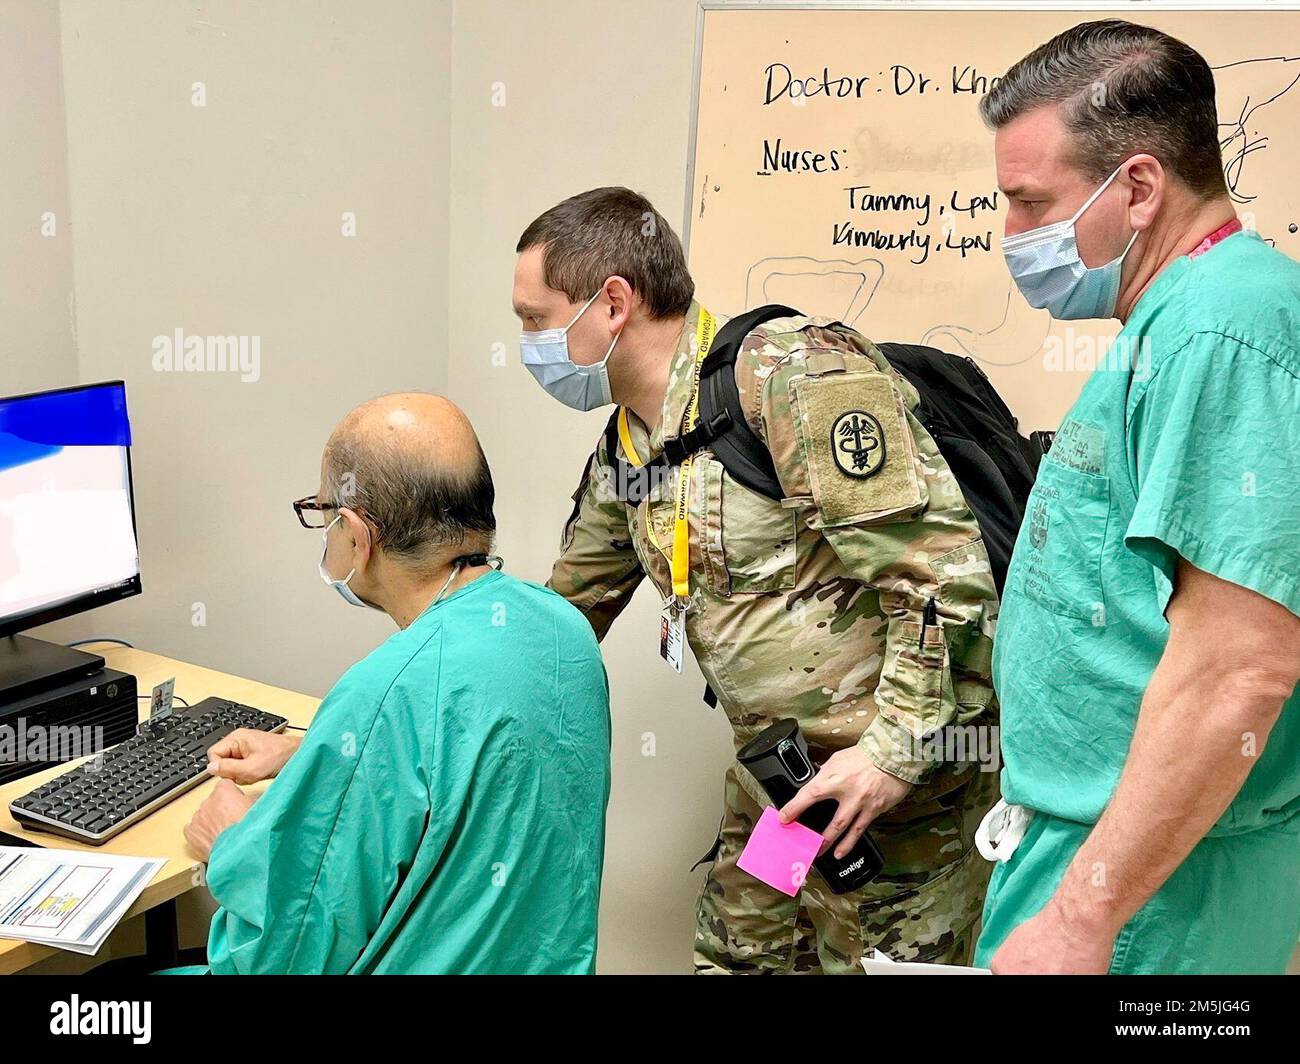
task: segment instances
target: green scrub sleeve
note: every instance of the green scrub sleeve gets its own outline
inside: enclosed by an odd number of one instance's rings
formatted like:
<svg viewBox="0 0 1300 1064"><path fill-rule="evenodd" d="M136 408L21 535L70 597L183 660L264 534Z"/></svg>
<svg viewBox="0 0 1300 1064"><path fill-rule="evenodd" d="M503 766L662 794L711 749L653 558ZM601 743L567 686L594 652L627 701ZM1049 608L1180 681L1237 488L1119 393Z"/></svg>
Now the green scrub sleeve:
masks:
<svg viewBox="0 0 1300 1064"><path fill-rule="evenodd" d="M1153 565L1161 610L1168 604L1178 556L1207 573L1257 592L1300 615L1300 528L1295 509L1296 454L1300 454L1300 380L1286 359L1219 332L1196 333L1183 348L1160 362L1146 387L1130 405L1129 461L1138 499L1124 538L1128 547Z"/></svg>
<svg viewBox="0 0 1300 1064"><path fill-rule="evenodd" d="M384 713L386 701L365 690L364 676L351 681L346 676L325 701L301 746L244 819L218 837L209 864L209 886L221 908L213 920L208 957L213 973L340 973L348 971L368 945L422 841L428 821L428 782L419 761L405 752L421 749L427 740L410 732L410 714Z"/></svg>

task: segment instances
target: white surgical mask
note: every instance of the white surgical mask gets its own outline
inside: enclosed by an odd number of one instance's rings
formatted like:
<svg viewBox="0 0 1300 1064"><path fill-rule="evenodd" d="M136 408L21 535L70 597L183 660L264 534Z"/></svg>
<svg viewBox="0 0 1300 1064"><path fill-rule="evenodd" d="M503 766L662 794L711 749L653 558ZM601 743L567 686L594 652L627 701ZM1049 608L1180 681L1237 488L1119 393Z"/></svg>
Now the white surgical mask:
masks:
<svg viewBox="0 0 1300 1064"><path fill-rule="evenodd" d="M1138 235L1136 229L1123 253L1103 266L1089 268L1083 263L1078 253L1076 222L1119 174L1121 164L1094 192L1070 219L1038 227L1002 240L1001 247L1013 280L1031 306L1048 310L1053 318L1067 320L1112 317L1117 303L1123 261Z"/></svg>
<svg viewBox="0 0 1300 1064"><path fill-rule="evenodd" d="M601 293L599 289L582 307L566 327L520 333L521 360L542 387L556 399L573 409L587 411L612 402L607 365L620 334L615 336L602 361L591 365L578 365L571 360L566 335Z"/></svg>
<svg viewBox="0 0 1300 1064"><path fill-rule="evenodd" d="M354 606L368 608L376 608L360 599L350 587L349 582L356 572L354 567L344 579L335 579L330 576L326 568L325 563L328 550L328 531L343 518L341 513L323 531L322 538L324 545L318 569L321 579L329 586L333 587L345 601Z"/></svg>

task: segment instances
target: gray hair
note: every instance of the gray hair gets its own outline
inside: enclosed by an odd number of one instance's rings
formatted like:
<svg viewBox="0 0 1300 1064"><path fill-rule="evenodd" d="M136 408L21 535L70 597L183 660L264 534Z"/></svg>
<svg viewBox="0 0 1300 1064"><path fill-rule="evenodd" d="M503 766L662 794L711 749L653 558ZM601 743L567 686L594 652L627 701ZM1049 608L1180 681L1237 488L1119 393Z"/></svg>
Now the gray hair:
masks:
<svg viewBox="0 0 1300 1064"><path fill-rule="evenodd" d="M376 544L399 560L416 566L429 562L442 547L465 547L464 554L486 552L491 549L496 527L494 512L494 486L486 458L476 440L477 458L468 472L453 469L379 439L360 440L352 433L336 433L327 446L324 462L325 487L333 496L328 501L364 513L376 527Z"/></svg>
<svg viewBox="0 0 1300 1064"><path fill-rule="evenodd" d="M1149 153L1198 195L1208 198L1226 193L1218 131L1213 74L1206 60L1190 46L1156 29L1114 19L1079 24L1059 34L1018 61L980 101L981 117L994 130L1043 105L1061 104L1061 118L1073 141L1072 162L1081 172L1098 182L1131 155Z"/></svg>

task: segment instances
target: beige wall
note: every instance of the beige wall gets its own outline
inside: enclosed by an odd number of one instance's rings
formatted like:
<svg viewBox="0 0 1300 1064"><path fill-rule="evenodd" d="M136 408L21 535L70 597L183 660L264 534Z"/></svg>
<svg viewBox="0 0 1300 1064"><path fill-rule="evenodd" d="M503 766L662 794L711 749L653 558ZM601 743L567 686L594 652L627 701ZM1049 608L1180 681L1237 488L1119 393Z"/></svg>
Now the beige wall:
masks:
<svg viewBox="0 0 1300 1064"><path fill-rule="evenodd" d="M65 122L59 54L60 23L57 3L0 4L0 158L0 345L0 394L11 394L72 383L77 379L73 305L72 241L69 223ZM43 235L42 228L50 224L47 214L53 215L53 235Z"/></svg>
<svg viewBox="0 0 1300 1064"><path fill-rule="evenodd" d="M540 581L549 573L574 486L609 413L576 414L546 396L521 366L509 297L516 239L533 216L570 194L599 185L626 184L646 194L676 227L683 215L695 14L695 0L567 0L561 5L513 0L479 0L455 5L453 90L452 239L450 390L480 429L502 499L500 549L514 573ZM721 810L722 774L731 757L730 730L720 712L702 704L703 681L691 661L684 676L673 675L657 654L657 598L644 586L603 644L612 690L614 788L609 820L599 963L603 971L686 971L690 969L694 903L703 875L688 870L713 842ZM653 740L654 757L642 754Z"/></svg>
<svg viewBox="0 0 1300 1064"><path fill-rule="evenodd" d="M135 441L133 453L144 594L83 619L95 635L116 635L173 656L322 694L345 667L390 634L388 618L347 609L316 577L320 537L299 527L288 502L316 490L320 447L344 411L374 393L446 387L450 4L415 0L362 4L347 0L193 2L68 0L63 5L63 62L76 248L77 320L81 379L126 378ZM260 378L245 384L235 373L155 373L153 339L179 328L187 334L260 337ZM342 236L343 212L355 212L357 236ZM203 82L207 106L193 106L195 82Z"/></svg>
<svg viewBox="0 0 1300 1064"><path fill-rule="evenodd" d="M0 281L0 394L9 395L73 384L79 379L74 314L73 246L68 197L68 172L63 88L59 55L61 35L58 4L27 0L0 5L0 146ZM81 634L76 621L38 631L48 638L69 640Z"/></svg>

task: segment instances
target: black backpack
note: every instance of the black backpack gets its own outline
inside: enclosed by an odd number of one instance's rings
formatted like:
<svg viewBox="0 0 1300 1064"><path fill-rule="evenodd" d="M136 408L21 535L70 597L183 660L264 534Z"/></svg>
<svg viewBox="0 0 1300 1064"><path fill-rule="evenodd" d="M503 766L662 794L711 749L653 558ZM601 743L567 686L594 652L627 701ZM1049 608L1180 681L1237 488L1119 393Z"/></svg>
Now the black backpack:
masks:
<svg viewBox="0 0 1300 1064"><path fill-rule="evenodd" d="M1019 433L1018 422L974 360L918 345L884 342L876 344L895 371L911 383L921 398L913 413L929 432L952 471L980 527L999 594L1040 460L1051 442L1051 433L1035 433L1028 440ZM645 484L653 466L674 465L702 449L710 448L732 478L753 491L778 501L785 496L766 445L750 428L742 410L733 368L745 336L769 320L799 314L789 307L773 304L754 309L728 321L718 332L701 368L697 426L676 440L667 441L664 453L643 470L620 469L624 482ZM617 455L617 413L606 429L609 454Z"/></svg>

